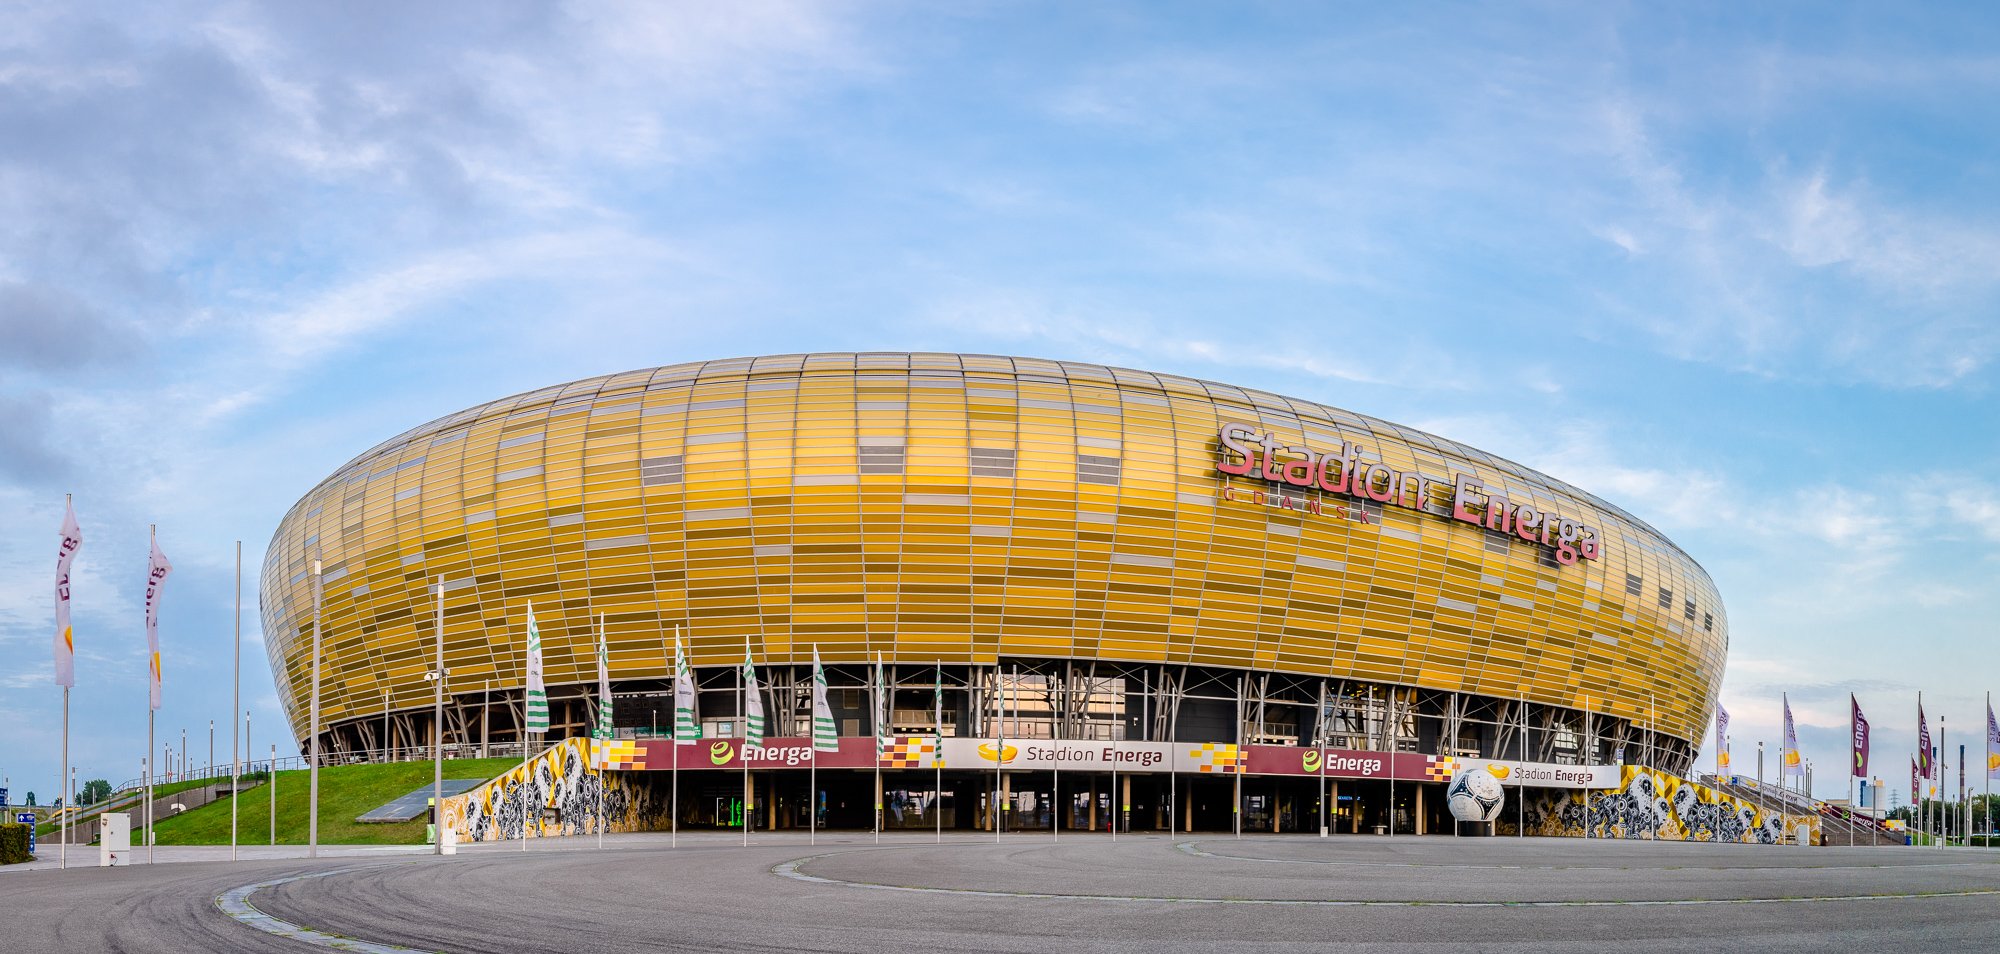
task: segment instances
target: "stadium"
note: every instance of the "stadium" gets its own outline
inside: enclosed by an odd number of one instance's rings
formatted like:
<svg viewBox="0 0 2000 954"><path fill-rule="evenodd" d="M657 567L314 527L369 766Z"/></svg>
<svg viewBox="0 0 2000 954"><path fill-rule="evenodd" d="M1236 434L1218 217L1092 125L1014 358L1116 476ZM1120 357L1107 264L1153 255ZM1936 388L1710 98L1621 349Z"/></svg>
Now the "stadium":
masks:
<svg viewBox="0 0 2000 954"><path fill-rule="evenodd" d="M279 523L262 565L262 626L280 697L302 748L315 731L327 760L385 759L431 742L437 584L443 584L444 742L450 753L519 751L529 612L544 642L554 741L587 735L596 706L599 626L608 645L618 768L636 777L674 774L678 826L869 827L878 803L887 827L1439 832L1451 824L1442 796L1455 766L1492 759L1514 784L1616 789L1620 762L1686 775L1714 706L1728 646L1725 608L1704 569L1656 530L1591 493L1464 444L1313 401L1183 377L1081 363L981 355L865 353L745 357L618 373L505 398L426 423L362 453L305 495ZM678 635L696 667L700 745L671 744L671 668ZM813 653L825 663L840 750L813 755L808 738ZM740 746L744 657L755 662L772 737L756 748ZM308 726L315 622L322 641L320 724ZM878 662L890 685L888 726L874 725L871 685Z"/></svg>

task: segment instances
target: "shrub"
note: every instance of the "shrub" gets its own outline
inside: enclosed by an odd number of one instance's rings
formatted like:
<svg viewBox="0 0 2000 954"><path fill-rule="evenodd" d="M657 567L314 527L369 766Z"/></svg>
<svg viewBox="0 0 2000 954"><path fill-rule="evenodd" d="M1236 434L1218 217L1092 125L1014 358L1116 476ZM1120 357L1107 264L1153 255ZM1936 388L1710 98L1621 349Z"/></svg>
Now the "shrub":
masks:
<svg viewBox="0 0 2000 954"><path fill-rule="evenodd" d="M9 864L25 862L31 860L28 850L30 826L13 823L0 823L0 864Z"/></svg>

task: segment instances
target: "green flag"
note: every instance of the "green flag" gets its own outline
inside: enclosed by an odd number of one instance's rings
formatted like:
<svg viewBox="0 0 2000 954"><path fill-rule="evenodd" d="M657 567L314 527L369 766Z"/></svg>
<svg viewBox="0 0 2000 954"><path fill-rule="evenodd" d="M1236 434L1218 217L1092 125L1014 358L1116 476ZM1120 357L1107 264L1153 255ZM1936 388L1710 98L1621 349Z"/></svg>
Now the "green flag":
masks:
<svg viewBox="0 0 2000 954"><path fill-rule="evenodd" d="M761 746L764 738L765 728L765 716L754 665L747 650L742 672L745 689L745 747Z"/></svg>
<svg viewBox="0 0 2000 954"><path fill-rule="evenodd" d="M613 739L613 709L610 682L608 672L608 650L600 623L598 646L598 682L599 700L597 718L592 733L592 737L601 740Z"/></svg>
<svg viewBox="0 0 2000 954"><path fill-rule="evenodd" d="M700 728L696 718L696 701L694 681L691 669L677 631L674 689L674 736L677 743L697 742L700 738Z"/></svg>
<svg viewBox="0 0 2000 954"><path fill-rule="evenodd" d="M878 759L895 740L890 722L890 705L889 692L879 652L875 672L875 718L876 752Z"/></svg>
<svg viewBox="0 0 2000 954"><path fill-rule="evenodd" d="M814 751L833 752L838 751L838 740L836 728L827 699L828 683L815 646L813 654L813 678L812 701L813 722L812 733Z"/></svg>
<svg viewBox="0 0 2000 954"><path fill-rule="evenodd" d="M526 732L539 734L546 733L550 725L548 703L543 678L543 668L541 640L532 607L531 601L527 608L528 618L527 629L526 716Z"/></svg>

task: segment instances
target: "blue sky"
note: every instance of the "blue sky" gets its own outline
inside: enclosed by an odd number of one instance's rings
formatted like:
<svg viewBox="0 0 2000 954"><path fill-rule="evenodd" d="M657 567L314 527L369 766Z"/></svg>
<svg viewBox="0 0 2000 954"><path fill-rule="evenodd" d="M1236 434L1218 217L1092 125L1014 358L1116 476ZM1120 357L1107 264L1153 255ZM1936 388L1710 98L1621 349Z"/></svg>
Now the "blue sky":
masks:
<svg viewBox="0 0 2000 954"><path fill-rule="evenodd" d="M49 579L64 492L75 492L87 540L77 560L76 757L84 778L137 775L145 718L141 597L148 523L179 567L165 599L165 733L226 717L232 540L253 568L285 507L351 456L414 424L505 394L630 367L775 351L905 349L997 352L1105 362L1269 388L1416 425L1525 462L1621 504L1673 536L1716 578L1733 626L1726 688L1740 766L1777 733L1779 692L1789 692L1824 795L1838 794L1850 690L1875 720L1879 775L1894 781L1913 742L1917 690L1964 742L1997 675L1990 610L2000 558L2000 407L1993 396L2000 345L2000 21L1980 5L1521 5L1431 5L1417 12L1293 5L576 4L86 5L0 5L0 655L0 768L20 788L51 788L59 735L48 651ZM265 745L278 719L254 611L245 611L245 696Z"/></svg>

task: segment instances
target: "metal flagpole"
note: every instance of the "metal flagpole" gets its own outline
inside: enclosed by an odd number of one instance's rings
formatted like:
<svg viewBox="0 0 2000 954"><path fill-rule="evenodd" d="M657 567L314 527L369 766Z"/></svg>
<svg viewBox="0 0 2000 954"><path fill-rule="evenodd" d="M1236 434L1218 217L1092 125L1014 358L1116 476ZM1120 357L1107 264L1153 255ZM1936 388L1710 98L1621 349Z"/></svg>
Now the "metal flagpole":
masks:
<svg viewBox="0 0 2000 954"><path fill-rule="evenodd" d="M70 687L63 686L63 736L62 751L63 773L66 778L70 770L68 755L69 725L69 709ZM66 853L68 838L68 825L60 825L59 830L61 837L59 852L59 869L66 870Z"/></svg>
<svg viewBox="0 0 2000 954"><path fill-rule="evenodd" d="M153 802L155 798L153 776L149 766L147 774L146 836L148 864L154 863L154 847L155 839L154 826L155 814ZM150 758L155 745L155 712L150 700L151 689L149 684L148 740L148 758ZM156 547L156 525L149 525L149 540ZM158 671L149 660L149 680L158 677ZM316 682L315 684L315 713L317 702ZM317 678L317 668L315 664L315 678ZM317 621L317 607L314 617Z"/></svg>
<svg viewBox="0 0 2000 954"><path fill-rule="evenodd" d="M1328 809L1326 802L1326 757L1325 748L1326 726L1326 683L1322 679L1319 689L1319 699L1315 722L1318 763L1318 816L1320 837L1325 838L1329 832Z"/></svg>
<svg viewBox="0 0 2000 954"><path fill-rule="evenodd" d="M885 689L881 658L878 651L876 663L874 683L874 725L875 743L873 804L874 808L874 842L879 844L884 819L881 768L886 711Z"/></svg>
<svg viewBox="0 0 2000 954"><path fill-rule="evenodd" d="M240 709L241 633L241 569L242 545L239 539L235 544L235 591L233 625L234 633L232 699L232 714ZM231 860L236 860L238 835L238 804L240 800L241 757L243 753L232 728Z"/></svg>
<svg viewBox="0 0 2000 954"><path fill-rule="evenodd" d="M604 802L605 791L608 786L609 745L612 737L610 726L606 724L599 740L599 763L598 767L599 783L597 787L598 839L598 848L602 850L604 831L608 823ZM601 648L605 636L604 629L604 613L598 613L597 628ZM599 701L601 707L609 703L607 698Z"/></svg>
<svg viewBox="0 0 2000 954"><path fill-rule="evenodd" d="M743 779L742 846L748 847L748 836L753 815L753 807L751 803L751 785L748 755L750 687L747 672L740 677L742 684L740 711L744 731L738 757L741 764ZM746 666L750 665L750 645L747 634L744 639Z"/></svg>
<svg viewBox="0 0 2000 954"><path fill-rule="evenodd" d="M442 855L445 838L442 787L443 688L446 674L444 656L444 586L441 575L436 578L435 592L434 629L436 662L435 667L433 745L434 774L432 803L434 854Z"/></svg>
<svg viewBox="0 0 2000 954"><path fill-rule="evenodd" d="M1524 807L1525 786L1524 781L1517 773L1517 838L1525 838ZM1526 762L1527 723L1524 691L1518 701L1519 716L1521 724L1520 737L1518 747L1522 763ZM1584 838L1589 838L1589 823L1590 789L1586 786L1583 790L1583 798L1585 806L1585 815Z"/></svg>
<svg viewBox="0 0 2000 954"><path fill-rule="evenodd" d="M1004 678L996 656L995 673L995 708L996 712L995 727L995 783L990 808L997 843L999 843L1003 817L1001 805L1003 784L1002 779L1002 768L1005 752L1005 693Z"/></svg>
<svg viewBox="0 0 2000 954"><path fill-rule="evenodd" d="M269 825L269 844L275 847L276 823L275 825L276 814L275 807L276 803L277 771L276 765L275 744L272 744L269 765L269 810L270 814Z"/></svg>
<svg viewBox="0 0 2000 954"><path fill-rule="evenodd" d="M813 713L809 719L808 726L809 733L813 735L809 765L809 788L807 802L809 821L809 844L816 844L817 806L817 793L816 774L818 750L817 741L817 706L813 706ZM817 679L816 671L813 678ZM817 656L815 647L815 660Z"/></svg>
<svg viewBox="0 0 2000 954"><path fill-rule="evenodd" d="M935 669L934 684L934 700L936 733L933 755L934 777L934 814L935 842L941 844L942 806L942 795L941 773L943 758L942 671L940 661Z"/></svg>
<svg viewBox="0 0 2000 954"><path fill-rule="evenodd" d="M1948 835L1948 815L1943 796L1947 793L1943 757L1946 751L1946 718L1940 715L1939 728L1932 761L1937 779L1935 787L1938 793L1937 802L1938 839L1934 846L1943 848Z"/></svg>
<svg viewBox="0 0 2000 954"><path fill-rule="evenodd" d="M311 698L309 729L309 744L311 760L309 766L308 857L317 857L319 767L320 759L320 714L322 633L321 628L322 602L322 561L315 559L313 565L313 591L314 611Z"/></svg>
<svg viewBox="0 0 2000 954"><path fill-rule="evenodd" d="M683 665L681 627L677 623L675 643L674 709L670 732L672 756L670 811L670 847L677 847L678 805L678 756L680 745L679 710L679 682Z"/></svg>
<svg viewBox="0 0 2000 954"><path fill-rule="evenodd" d="M1387 693L1387 734L1389 750L1384 762L1388 771L1389 793L1386 816L1388 837L1394 838L1396 824L1395 793L1395 753L1399 747L1397 736L1398 729L1394 688L1390 687Z"/></svg>
<svg viewBox="0 0 2000 954"><path fill-rule="evenodd" d="M521 838L521 851L528 851L527 834L529 818L529 786L533 776L529 766L530 747L524 719L523 728L520 734L522 750L522 780L520 788L521 796L521 817L522 821ZM525 715L525 697L524 699L524 717Z"/></svg>
<svg viewBox="0 0 2000 954"><path fill-rule="evenodd" d="M1993 827L1992 810L1993 806L1991 782L1994 774L1993 761L1993 726L1994 722L1992 709L1991 694L1989 690L1986 694L1986 705L1989 729L1986 750L1987 755L1985 777L1985 785L1986 795L1982 802L1986 817L1985 832L1987 836L1987 847L1994 847L1991 843Z"/></svg>
<svg viewBox="0 0 2000 954"><path fill-rule="evenodd" d="M62 642L59 659L68 659L68 672L64 673L62 665L58 665L57 680L63 687L62 778L67 778L71 771L69 763L69 717L71 684L74 680L73 639L68 619L67 604L69 600L68 562L80 544L80 530L76 538L70 537L70 529L73 518L73 495L66 494L63 552L60 556L56 598L58 632L55 637ZM69 825L60 825L59 868L66 870L66 855Z"/></svg>
<svg viewBox="0 0 2000 954"><path fill-rule="evenodd" d="M1061 824L1064 816L1069 813L1069 807L1062 798L1060 786L1060 771L1061 753L1060 742L1062 738L1064 717L1060 706L1051 705L1052 718L1051 722L1052 766L1051 819L1052 841L1059 842ZM1061 694L1066 702L1069 689L1065 672L1065 684Z"/></svg>
<svg viewBox="0 0 2000 954"><path fill-rule="evenodd" d="M1247 678L1239 678L1239 689L1237 695L1237 708L1235 722L1235 746L1239 762L1234 768L1232 803L1232 823L1235 838L1240 839L1242 834L1241 813L1242 803L1241 794L1241 762L1243 751L1246 704L1243 693L1248 687Z"/></svg>

